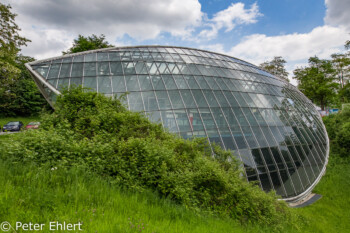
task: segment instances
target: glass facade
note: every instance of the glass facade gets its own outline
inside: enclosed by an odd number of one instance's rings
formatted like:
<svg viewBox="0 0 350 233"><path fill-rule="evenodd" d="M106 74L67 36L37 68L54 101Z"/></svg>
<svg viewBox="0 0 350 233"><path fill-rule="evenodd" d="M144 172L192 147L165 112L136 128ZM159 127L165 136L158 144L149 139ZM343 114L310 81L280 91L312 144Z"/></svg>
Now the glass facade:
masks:
<svg viewBox="0 0 350 233"><path fill-rule="evenodd" d="M55 97L64 86L80 85L109 96L127 93L126 104L130 110L144 113L151 121L160 123L171 132L178 134L184 138L207 137L210 143L219 144L222 148L233 150L235 155L242 161L248 181L256 181L265 192L273 189L286 200L301 196L310 191L324 173L328 158L328 137L319 114L312 103L294 86L266 72L251 64L229 56L196 49L177 47L153 46L111 48L74 54L30 63L26 65L43 94L50 103L55 102Z"/></svg>

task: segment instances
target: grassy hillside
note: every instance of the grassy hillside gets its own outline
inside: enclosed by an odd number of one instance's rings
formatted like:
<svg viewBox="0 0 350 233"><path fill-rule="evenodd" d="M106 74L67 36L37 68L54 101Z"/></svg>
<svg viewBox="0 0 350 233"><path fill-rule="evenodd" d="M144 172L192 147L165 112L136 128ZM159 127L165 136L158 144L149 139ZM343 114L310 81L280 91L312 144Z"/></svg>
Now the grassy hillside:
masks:
<svg viewBox="0 0 350 233"><path fill-rule="evenodd" d="M217 217L187 209L148 191L140 193L124 190L117 186L111 185L109 181L83 169L76 168L68 171L46 167L38 168L34 166L18 164L14 165L0 160L0 212L0 222L7 221L13 224L17 221L28 222L48 223L54 221L76 223L80 221L85 232L216 232L273 232L275 228L257 225L242 226L239 222L227 218ZM339 158L335 156L331 156L327 172L315 189L316 193L322 194L323 198L310 206L292 210L300 215L299 230L286 227L280 230L286 232L348 232L350 228L350 200L348 196L350 192L350 164L348 160ZM4 148L6 144L18 138L21 134L0 135L0 148Z"/></svg>

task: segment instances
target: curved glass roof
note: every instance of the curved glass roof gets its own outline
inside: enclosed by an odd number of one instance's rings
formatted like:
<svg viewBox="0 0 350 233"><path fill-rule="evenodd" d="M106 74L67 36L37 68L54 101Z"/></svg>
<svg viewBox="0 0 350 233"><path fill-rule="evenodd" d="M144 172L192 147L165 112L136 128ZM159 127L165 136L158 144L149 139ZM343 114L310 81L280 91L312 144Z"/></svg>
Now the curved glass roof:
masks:
<svg viewBox="0 0 350 233"><path fill-rule="evenodd" d="M46 98L51 103L55 101L55 97L64 86L81 85L109 96L127 93L126 104L130 110L145 113L151 121L161 123L166 128L184 138L204 137L226 149L234 150L236 155L243 163L248 181L257 181L263 190L268 191L273 189L286 200L292 200L300 197L309 192L318 181L325 170L329 152L328 137L321 119L313 104L294 86L270 74L251 64L232 57L207 51L180 47L150 46L111 48L80 53L30 63L26 66L31 72L35 81Z"/></svg>

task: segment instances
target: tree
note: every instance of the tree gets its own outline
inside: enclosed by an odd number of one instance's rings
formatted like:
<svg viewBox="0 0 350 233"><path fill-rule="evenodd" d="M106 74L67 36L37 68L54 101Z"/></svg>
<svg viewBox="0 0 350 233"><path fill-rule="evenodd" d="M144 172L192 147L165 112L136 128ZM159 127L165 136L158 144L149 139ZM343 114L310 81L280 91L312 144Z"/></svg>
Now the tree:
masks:
<svg viewBox="0 0 350 233"><path fill-rule="evenodd" d="M323 111L326 106L334 102L334 100L337 94L337 89L339 84L335 82L335 71L330 60L321 60L317 56L309 58L309 67L301 68L294 70L294 77L298 82L298 88L310 99L316 104L320 106Z"/></svg>
<svg viewBox="0 0 350 233"><path fill-rule="evenodd" d="M0 115L4 116L25 115L35 115L41 110L42 106L47 105L45 99L42 97L30 75L24 65L27 62L34 61L33 58L20 55L20 46L24 46L30 40L20 36L19 33L20 29L15 22L16 14L11 13L11 6L0 3L0 84Z"/></svg>
<svg viewBox="0 0 350 233"><path fill-rule="evenodd" d="M109 42L105 41L105 35L101 34L100 36L96 36L94 33L92 36L85 37L81 35L79 35L77 39L74 39L74 42L72 47L66 51L61 52L65 55L65 54L69 54L86 51L91 50L99 49L103 48L114 47L114 46L109 44Z"/></svg>
<svg viewBox="0 0 350 233"><path fill-rule="evenodd" d="M283 79L289 82L288 75L288 73L285 68L286 61L280 56L275 56L272 61L267 61L259 65L259 67L274 75Z"/></svg>
<svg viewBox="0 0 350 233"><path fill-rule="evenodd" d="M332 63L336 72L337 77L338 76L340 87L343 88L347 82L345 81L349 79L350 73L349 68L350 64L350 60L349 56L346 55L348 54L342 54L338 53L340 54L333 54L331 55L332 59Z"/></svg>

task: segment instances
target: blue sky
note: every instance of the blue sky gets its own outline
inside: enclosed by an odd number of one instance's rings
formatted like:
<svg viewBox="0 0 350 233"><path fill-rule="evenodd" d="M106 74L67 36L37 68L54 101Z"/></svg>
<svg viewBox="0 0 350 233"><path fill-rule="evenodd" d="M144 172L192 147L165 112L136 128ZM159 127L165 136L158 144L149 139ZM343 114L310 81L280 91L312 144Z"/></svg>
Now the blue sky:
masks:
<svg viewBox="0 0 350 233"><path fill-rule="evenodd" d="M247 61L257 65L276 56L282 56L287 62L287 69L292 77L292 72L295 68L306 65L308 57L317 55L321 58L329 58L332 53L344 52L344 42L350 39L350 0L243 0L239 1L217 0L81 0L4 0L13 7L13 11L18 14L16 21L22 29L21 35L33 40L21 51L26 55L41 59L61 55L61 52L68 49L77 35L105 34L108 41L117 46L154 44L184 46L205 49L230 55Z"/></svg>

